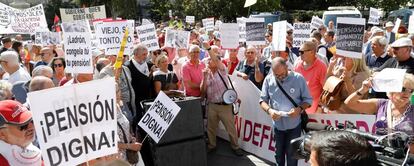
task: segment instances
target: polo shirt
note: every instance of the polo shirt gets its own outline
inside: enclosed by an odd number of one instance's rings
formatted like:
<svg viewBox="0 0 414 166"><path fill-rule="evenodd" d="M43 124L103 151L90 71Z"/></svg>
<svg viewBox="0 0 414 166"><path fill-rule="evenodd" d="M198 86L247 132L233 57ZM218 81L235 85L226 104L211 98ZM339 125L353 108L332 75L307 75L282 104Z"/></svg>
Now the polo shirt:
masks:
<svg viewBox="0 0 414 166"><path fill-rule="evenodd" d="M203 76L202 71L204 70L205 66L205 64L200 62L199 63L198 65L193 64L189 61L187 61L182 67L182 80L184 81L184 85L185 91L187 96L195 96L197 97L201 95L201 93L200 89L194 89L189 87L185 82L190 81L196 84L197 84L201 85L202 79L203 81Z"/></svg>

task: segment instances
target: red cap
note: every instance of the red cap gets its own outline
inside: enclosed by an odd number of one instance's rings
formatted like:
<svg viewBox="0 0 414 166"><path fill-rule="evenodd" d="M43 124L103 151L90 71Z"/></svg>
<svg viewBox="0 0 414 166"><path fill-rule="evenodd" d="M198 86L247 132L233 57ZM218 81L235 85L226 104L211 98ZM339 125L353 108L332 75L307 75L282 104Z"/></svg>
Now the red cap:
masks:
<svg viewBox="0 0 414 166"><path fill-rule="evenodd" d="M25 107L20 103L16 101L12 100L3 100L5 101L0 101L0 126L1 128L4 124L23 125L31 121L32 117L32 113Z"/></svg>

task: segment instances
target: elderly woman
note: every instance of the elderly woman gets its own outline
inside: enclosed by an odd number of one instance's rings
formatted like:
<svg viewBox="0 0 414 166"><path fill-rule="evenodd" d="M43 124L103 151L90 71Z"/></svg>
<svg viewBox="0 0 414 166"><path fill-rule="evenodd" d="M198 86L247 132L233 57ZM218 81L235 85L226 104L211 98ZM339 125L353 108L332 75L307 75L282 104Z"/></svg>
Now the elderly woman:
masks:
<svg viewBox="0 0 414 166"><path fill-rule="evenodd" d="M65 69L66 65L65 61L63 57L56 57L55 59L54 57L49 65L53 70L53 77L51 78L55 85L55 86L59 86L59 82L65 77Z"/></svg>
<svg viewBox="0 0 414 166"><path fill-rule="evenodd" d="M362 98L368 91L371 86L372 86L371 79L364 81L361 88L352 94L345 100L345 104L350 108L360 113L369 114L376 114L376 121L375 125L377 134L383 135L387 134L389 128L394 131L401 131L406 133L410 135L414 135L414 107L412 103L410 103L410 97L414 90L414 75L410 74L405 74L403 82L403 87L401 92L391 92L387 93L389 99L368 99L366 100Z"/></svg>
<svg viewBox="0 0 414 166"><path fill-rule="evenodd" d="M168 57L165 55L161 55L156 58L156 66L160 69L153 73L154 83L154 90L157 95L161 90L168 95L171 93L170 90L177 90L178 88L178 79L175 73L171 71L168 70Z"/></svg>

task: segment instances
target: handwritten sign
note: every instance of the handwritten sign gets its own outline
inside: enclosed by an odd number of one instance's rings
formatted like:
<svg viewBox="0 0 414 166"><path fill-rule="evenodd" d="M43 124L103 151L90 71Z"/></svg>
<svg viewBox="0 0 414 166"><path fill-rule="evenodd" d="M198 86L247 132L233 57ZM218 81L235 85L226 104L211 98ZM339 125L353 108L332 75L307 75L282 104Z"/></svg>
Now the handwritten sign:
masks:
<svg viewBox="0 0 414 166"><path fill-rule="evenodd" d="M24 34L33 34L36 30L41 29L47 29L47 24L44 9L42 4L37 5L33 7L22 10L13 8L2 3L0 3L0 34L11 34L15 33Z"/></svg>
<svg viewBox="0 0 414 166"><path fill-rule="evenodd" d="M106 14L105 5L100 5L102 6L96 6L85 8L60 8L60 11L62 22L69 22L77 20L89 20L102 19L107 18Z"/></svg>
<svg viewBox="0 0 414 166"><path fill-rule="evenodd" d="M136 27L136 29L139 39L140 43L147 45L148 51L151 51L159 49L158 38L156 34L155 25L153 24L148 24L144 25Z"/></svg>

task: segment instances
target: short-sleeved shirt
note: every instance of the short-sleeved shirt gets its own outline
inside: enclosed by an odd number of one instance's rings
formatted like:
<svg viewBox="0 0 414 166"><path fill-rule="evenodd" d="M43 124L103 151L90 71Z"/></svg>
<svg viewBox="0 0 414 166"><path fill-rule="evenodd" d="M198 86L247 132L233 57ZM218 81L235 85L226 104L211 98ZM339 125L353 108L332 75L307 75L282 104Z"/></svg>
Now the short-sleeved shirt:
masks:
<svg viewBox="0 0 414 166"><path fill-rule="evenodd" d="M202 71L204 70L205 66L205 64L200 62L198 65L193 64L189 61L188 61L183 65L182 70L182 79L184 83L185 91L187 96L195 96L197 97L201 95L201 93L200 89L193 89L189 87L186 83L188 81L190 81L196 84L197 84L201 85L202 79L203 81L203 76Z"/></svg>
<svg viewBox="0 0 414 166"><path fill-rule="evenodd" d="M409 105L409 106L400 119L395 122L394 120L393 124L394 124L392 128L393 131L400 131L404 132L409 135L414 136L414 105ZM376 134L381 135L386 135L388 131L387 115L388 103L391 100L385 99L380 99L377 104L378 108L375 125L376 129Z"/></svg>
<svg viewBox="0 0 414 166"><path fill-rule="evenodd" d="M284 112L288 112L295 107L291 102L283 93L279 88L276 82L276 78L273 74L269 74L264 80L259 103L260 102L264 101L273 109ZM298 105L305 103L312 104L312 98L310 94L307 86L306 81L302 75L296 72L290 71L287 76L287 77L280 81L281 85L286 92ZM300 124L301 120L299 116L294 118L286 117L281 117L281 119L273 121L273 127L279 130L287 130L292 129L296 127Z"/></svg>
<svg viewBox="0 0 414 166"><path fill-rule="evenodd" d="M257 88L261 89L262 85L262 83L260 82L256 82L255 77L255 63L254 63L251 65L247 64L247 61L245 60L242 61L241 60L236 68L237 71L244 73L247 75L248 75L250 81L252 81L254 85L256 85ZM263 63L259 63L259 68L261 73L265 76L264 65Z"/></svg>
<svg viewBox="0 0 414 166"><path fill-rule="evenodd" d="M170 71L167 73L166 73L162 71L158 70L153 73L153 77L154 81L160 81L161 83L161 90L167 90L166 84L167 85L168 83L172 83L176 84L178 83L178 79L175 73L171 71Z"/></svg>

